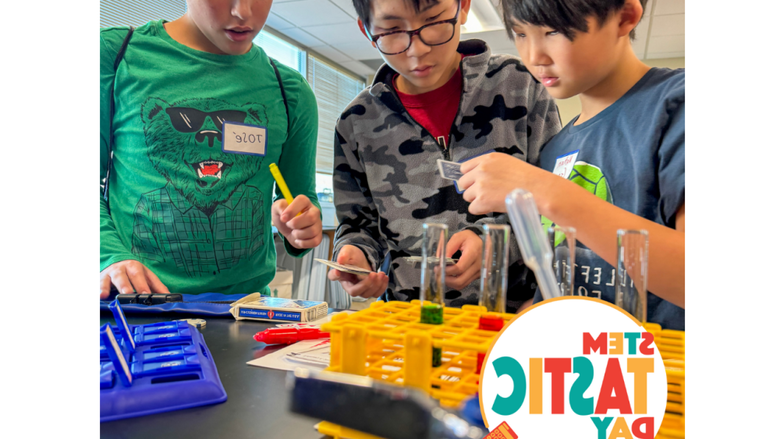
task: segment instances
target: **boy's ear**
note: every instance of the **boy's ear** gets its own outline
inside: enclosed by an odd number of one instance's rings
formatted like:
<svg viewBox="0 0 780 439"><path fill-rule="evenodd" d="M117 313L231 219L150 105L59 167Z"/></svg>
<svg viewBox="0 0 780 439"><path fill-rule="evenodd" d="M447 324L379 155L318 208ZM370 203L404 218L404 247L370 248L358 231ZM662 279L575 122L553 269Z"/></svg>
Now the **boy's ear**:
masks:
<svg viewBox="0 0 780 439"><path fill-rule="evenodd" d="M460 25L464 25L467 21L467 17L470 9L471 1L472 0L461 0L461 11L459 17L459 19Z"/></svg>
<svg viewBox="0 0 780 439"><path fill-rule="evenodd" d="M637 26L643 15L643 9L639 0L627 0L619 13L619 36L621 37L629 35L632 30Z"/></svg>
<svg viewBox="0 0 780 439"><path fill-rule="evenodd" d="M357 22L359 28L362 34L371 42L372 46L374 46L376 49L376 44L373 42L372 42L367 33L364 25L362 21L363 20L358 19Z"/></svg>

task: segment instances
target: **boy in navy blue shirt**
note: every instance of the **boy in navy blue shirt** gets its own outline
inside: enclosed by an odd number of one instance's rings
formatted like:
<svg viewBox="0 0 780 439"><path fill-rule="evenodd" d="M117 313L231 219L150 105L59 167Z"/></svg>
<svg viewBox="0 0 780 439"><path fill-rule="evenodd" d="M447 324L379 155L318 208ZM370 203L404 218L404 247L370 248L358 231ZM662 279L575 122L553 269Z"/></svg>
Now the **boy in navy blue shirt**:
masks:
<svg viewBox="0 0 780 439"><path fill-rule="evenodd" d="M616 233L618 229L645 229L649 232L648 291L647 318L667 328L684 330L685 278L684 220L685 204L685 70L649 68L636 57L630 43L634 28L642 18L645 0L503 0L502 5L505 24L525 65L556 99L579 95L583 111L542 148L539 168L504 155L491 154L468 161L460 168L465 174L458 182L472 214L505 210L504 198L513 189L522 188L534 194L545 227L554 224L576 228L579 245L576 253L575 294L595 297L614 302L615 267L617 260Z"/></svg>

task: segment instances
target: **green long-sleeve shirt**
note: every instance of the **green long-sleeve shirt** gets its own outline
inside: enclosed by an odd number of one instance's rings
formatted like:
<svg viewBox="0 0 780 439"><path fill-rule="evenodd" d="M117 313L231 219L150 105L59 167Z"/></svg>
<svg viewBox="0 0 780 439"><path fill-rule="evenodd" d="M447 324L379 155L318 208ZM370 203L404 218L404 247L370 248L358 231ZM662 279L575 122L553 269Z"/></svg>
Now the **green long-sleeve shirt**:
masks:
<svg viewBox="0 0 780 439"><path fill-rule="evenodd" d="M115 112L113 120L114 156L109 183L109 209L101 195L101 270L121 260L138 260L154 272L172 292L196 294L206 292L246 293L264 290L275 274L276 253L271 230L271 204L282 195L273 193L273 179L267 165L277 163L293 195L304 194L319 208L315 192L315 169L318 107L311 89L299 73L277 62L289 108L289 124L277 78L266 54L257 45L244 55L218 55L195 50L176 42L166 33L162 20L149 23L135 30L117 71L114 94ZM126 28L101 29L101 181L108 168L109 110L110 89L116 55L127 32ZM288 253L297 257L305 253L285 243Z"/></svg>

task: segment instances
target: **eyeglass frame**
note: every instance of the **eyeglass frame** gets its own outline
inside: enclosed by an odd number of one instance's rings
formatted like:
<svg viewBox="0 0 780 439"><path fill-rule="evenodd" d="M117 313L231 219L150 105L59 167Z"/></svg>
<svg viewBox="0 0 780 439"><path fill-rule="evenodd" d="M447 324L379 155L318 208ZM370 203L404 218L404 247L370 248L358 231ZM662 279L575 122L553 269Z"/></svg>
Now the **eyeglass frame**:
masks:
<svg viewBox="0 0 780 439"><path fill-rule="evenodd" d="M374 36L370 32L366 24L364 22L364 29L371 42L375 44L378 51L386 55L397 55L406 52L411 47L413 38L416 34L422 43L430 47L442 45L451 41L454 36L461 8L461 0L457 0L458 5L456 15L453 19L443 20L421 26L415 30L401 30L393 31ZM443 24L444 23L448 23L453 25L453 31L451 37L442 43L434 44L429 44L424 41L420 35L420 32L427 27ZM387 53L381 50L377 41L382 37L400 33L405 33L409 35L409 44L405 49L399 52Z"/></svg>

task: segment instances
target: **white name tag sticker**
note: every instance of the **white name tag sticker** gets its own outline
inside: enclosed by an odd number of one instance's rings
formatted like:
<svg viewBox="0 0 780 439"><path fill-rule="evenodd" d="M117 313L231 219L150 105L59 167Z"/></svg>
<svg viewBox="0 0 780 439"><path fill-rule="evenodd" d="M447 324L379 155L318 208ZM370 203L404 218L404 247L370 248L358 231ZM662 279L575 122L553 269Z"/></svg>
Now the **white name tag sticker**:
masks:
<svg viewBox="0 0 780 439"><path fill-rule="evenodd" d="M228 153L247 154L254 155L265 156L266 152L267 136L267 128L265 127L238 123L237 122L225 121L223 124L223 134L222 151Z"/></svg>
<svg viewBox="0 0 780 439"><path fill-rule="evenodd" d="M572 152L561 156L556 159L555 167L554 168L553 173L567 179L570 175L577 158L579 151L580 150L576 150Z"/></svg>

